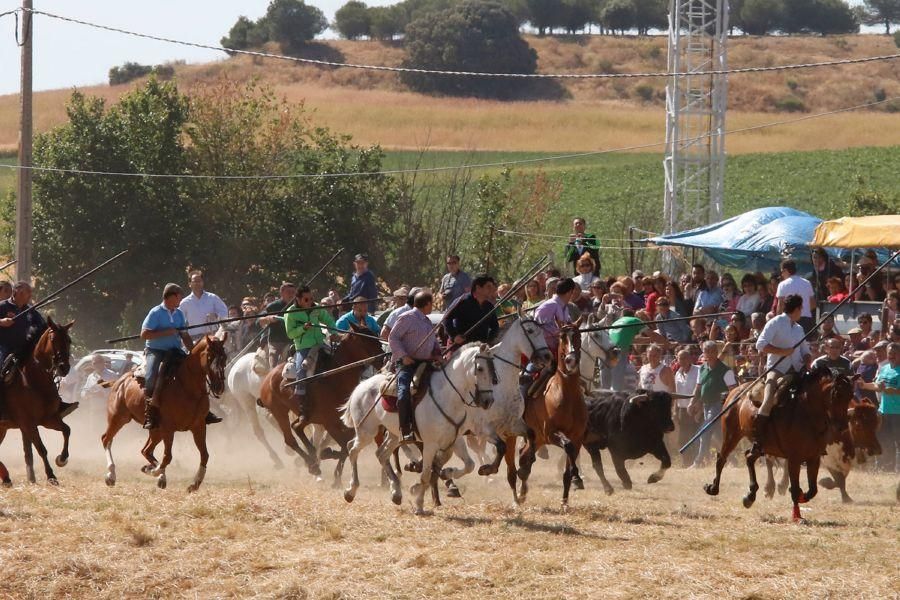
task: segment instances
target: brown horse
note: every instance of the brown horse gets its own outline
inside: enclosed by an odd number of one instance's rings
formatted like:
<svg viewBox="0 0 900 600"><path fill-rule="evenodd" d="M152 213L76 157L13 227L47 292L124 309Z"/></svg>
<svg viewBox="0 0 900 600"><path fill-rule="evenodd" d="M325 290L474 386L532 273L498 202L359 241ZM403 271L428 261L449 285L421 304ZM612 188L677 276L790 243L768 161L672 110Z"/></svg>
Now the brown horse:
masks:
<svg viewBox="0 0 900 600"><path fill-rule="evenodd" d="M828 368L819 368L799 376L797 397L791 401L781 402L770 418L765 436L763 451L766 455L786 459L793 505L792 517L796 521L801 519L799 504L807 502L817 494L817 476L821 459L829 442L848 426L848 409L854 387L850 379L843 375L834 376ZM715 480L703 487L709 495L718 495L722 470L728 457L742 438L750 438L753 434L755 415L758 409L754 404L753 395L758 396L762 386L757 384L757 389L745 394L734 408L722 418L723 438L722 447L717 457ZM748 452L746 461L750 477L750 488L742 503L748 508L754 503L759 486L756 479L755 464L760 455ZM809 489L805 492L800 488L799 479L801 465L806 462ZM726 404L749 384L732 389ZM788 387L782 387L778 392L783 400L788 391Z"/></svg>
<svg viewBox="0 0 900 600"><path fill-rule="evenodd" d="M43 462L48 482L56 486L58 482L49 463L46 450L38 431L39 426L63 432L63 450L55 459L56 465L62 467L66 465L69 457L68 447L71 430L59 415L60 398L54 382L55 375L64 376L69 372L71 339L68 333L74 322L61 327L48 317L48 326L39 339L33 350L32 355L21 364L12 383L6 385L4 392L8 421L0 421L0 443L2 443L8 429L17 428L21 430L28 482L35 483L32 447L36 449ZM0 462L0 481L4 485L11 485L7 468Z"/></svg>
<svg viewBox="0 0 900 600"><path fill-rule="evenodd" d="M166 485L166 469L172 459L172 445L175 431L191 431L195 443L200 454L200 466L187 492L195 492L203 481L209 456L206 444L206 427L205 418L209 410L209 392L218 397L224 392L226 356L224 340L207 335L200 339L176 370L173 380L165 382L160 393L160 426L150 431L148 438L141 452L148 464L141 468L143 472L157 477L157 486L164 489ZM145 396L142 388L131 372L122 376L113 384L107 407L107 428L101 439L107 457L108 469L105 480L110 487L116 484L116 470L111 451L111 444L118 431L132 420L140 424L144 422L145 408ZM164 444L164 455L159 464L152 453L161 440Z"/></svg>
<svg viewBox="0 0 900 600"><path fill-rule="evenodd" d="M338 462L334 474L334 485L339 486L343 466L348 454L348 443L354 438L354 430L344 426L338 409L345 403L359 381L365 366L361 365L333 375L310 381L306 387L306 410L302 417L298 400L293 394L293 386L285 387L282 373L285 362L270 371L263 380L260 392L260 404L269 410L278 424L286 445L299 455L306 463L310 473L319 477L321 473L317 451L304 432L306 426L312 424L321 425L340 447L340 452L323 452L322 458L336 458ZM331 359L319 360L320 371L337 368L372 357L382 352L381 341L374 337L368 328L357 326L351 323L351 332L343 335ZM290 413L299 416L291 423ZM295 435L303 444L302 448L297 442Z"/></svg>
<svg viewBox="0 0 900 600"><path fill-rule="evenodd" d="M584 438L587 420L587 410L580 378L580 349L579 322L561 327L556 372L548 382L542 395L528 399L525 404L525 421L530 431L525 446L521 451L518 475L522 482L518 502L524 501L528 490L527 481L538 450L545 445L551 444L562 448L566 454L566 466L563 477L563 491L562 504L567 506L570 488L573 478L579 479L577 460ZM507 460L508 478L511 486L515 487L515 473L509 473L511 461ZM514 440L506 449L515 448Z"/></svg>

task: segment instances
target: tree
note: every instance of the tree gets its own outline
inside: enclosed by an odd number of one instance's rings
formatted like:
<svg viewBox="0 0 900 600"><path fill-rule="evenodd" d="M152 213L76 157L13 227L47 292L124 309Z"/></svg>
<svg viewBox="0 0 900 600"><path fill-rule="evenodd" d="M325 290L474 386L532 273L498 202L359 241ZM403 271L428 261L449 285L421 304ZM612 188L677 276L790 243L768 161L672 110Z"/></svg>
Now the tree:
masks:
<svg viewBox="0 0 900 600"><path fill-rule="evenodd" d="M864 0L866 19L866 25L883 24L887 35L891 35L891 25L900 23L900 0Z"/></svg>
<svg viewBox="0 0 900 600"><path fill-rule="evenodd" d="M229 33L220 40L221 45L226 48L238 50L244 50L252 47L249 39L253 33L256 24L245 16L239 16L236 22L229 31Z"/></svg>
<svg viewBox="0 0 900 600"><path fill-rule="evenodd" d="M578 30L585 29L592 16L593 8L593 0L562 0L562 10L559 16L559 24L566 29L568 33L574 35Z"/></svg>
<svg viewBox="0 0 900 600"><path fill-rule="evenodd" d="M853 33L858 32L860 24L854 11L844 0L816 0L816 11L811 15L809 30L824 35L832 34Z"/></svg>
<svg viewBox="0 0 900 600"><path fill-rule="evenodd" d="M647 35L650 29L665 29L668 24L668 4L666 0L632 0L635 8L634 26L638 31L638 35Z"/></svg>
<svg viewBox="0 0 900 600"><path fill-rule="evenodd" d="M602 10L600 16L601 22L605 27L613 32L619 31L623 36L625 31L633 27L636 19L636 8L633 0L609 0Z"/></svg>
<svg viewBox="0 0 900 600"><path fill-rule="evenodd" d="M396 36L402 33L407 23L406 14L402 7L398 5L386 7L371 7L368 9L370 17L370 35L374 38L386 41L390 41Z"/></svg>
<svg viewBox="0 0 900 600"><path fill-rule="evenodd" d="M363 36L369 36L371 33L371 15L365 3L357 0L351 0L336 11L334 26L342 37L353 40Z"/></svg>
<svg viewBox="0 0 900 600"><path fill-rule="evenodd" d="M537 29L540 36L545 35L546 31L558 23L559 17L563 11L562 0L526 0L526 5L528 9L529 19L532 26Z"/></svg>
<svg viewBox="0 0 900 600"><path fill-rule="evenodd" d="M516 19L508 10L495 2L484 2L476 0L466 0L450 9L426 15L407 25L405 43L408 56L403 66L435 70L441 70L530 74L536 72L537 54L520 36ZM403 73L400 78L414 90L431 93L502 98L517 98L527 91L530 81L506 78L462 77L414 73Z"/></svg>
<svg viewBox="0 0 900 600"><path fill-rule="evenodd" d="M109 85L116 85L123 84L147 75L151 73L153 67L149 65L143 65L132 62L126 62L121 67L115 66L109 70L108 75Z"/></svg>
<svg viewBox="0 0 900 600"><path fill-rule="evenodd" d="M740 15L741 29L748 35L766 35L778 29L783 17L784 5L782 0L745 0Z"/></svg>
<svg viewBox="0 0 900 600"><path fill-rule="evenodd" d="M324 14L317 7L308 5L302 0L272 0L268 6L265 18L268 23L269 40L279 43L285 51L292 52L300 51L310 41L325 30L328 24Z"/></svg>

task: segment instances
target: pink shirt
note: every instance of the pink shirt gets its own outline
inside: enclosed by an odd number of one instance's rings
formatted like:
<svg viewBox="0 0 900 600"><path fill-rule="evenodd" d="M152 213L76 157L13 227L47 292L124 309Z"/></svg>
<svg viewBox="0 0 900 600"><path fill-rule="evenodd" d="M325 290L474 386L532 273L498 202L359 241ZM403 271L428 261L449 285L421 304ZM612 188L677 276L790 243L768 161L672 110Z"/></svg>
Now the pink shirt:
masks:
<svg viewBox="0 0 900 600"><path fill-rule="evenodd" d="M549 300L544 302L535 310L534 317L535 321L542 326L544 334L548 347L556 354L559 342L559 328L556 322L569 323L571 322L567 304L559 296L555 295Z"/></svg>

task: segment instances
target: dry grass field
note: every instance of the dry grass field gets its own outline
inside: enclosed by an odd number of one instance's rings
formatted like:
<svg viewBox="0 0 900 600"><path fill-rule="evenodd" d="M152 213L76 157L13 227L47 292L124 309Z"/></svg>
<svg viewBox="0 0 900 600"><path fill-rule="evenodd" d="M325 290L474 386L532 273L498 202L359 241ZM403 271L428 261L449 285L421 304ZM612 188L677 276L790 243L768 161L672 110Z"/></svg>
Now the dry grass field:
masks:
<svg viewBox="0 0 900 600"><path fill-rule="evenodd" d="M664 137L663 80L594 80L565 83L572 99L564 101L507 102L423 96L404 91L395 74L298 66L287 62L240 57L212 63L177 67L177 80L185 91L224 76L240 80L258 77L292 102L305 102L317 122L352 135L359 144L379 144L388 149L428 148L450 150L544 151L551 152L584 151L660 142ZM900 96L900 60L861 65L791 72L732 76L729 81L729 130L786 118L785 113L774 114L778 102L790 96L799 99L810 113L871 102L882 96ZM900 145L900 113L875 110L836 116L801 124L729 137L728 149L731 154ZM528 38L540 55L541 72L632 72L665 70L665 39L616 38L595 36L583 39ZM827 60L895 53L897 49L889 37L867 35L823 38L735 38L730 44L729 63L733 67ZM404 55L399 47L376 42L328 42L349 62L398 65ZM36 130L41 131L65 121L65 105L71 90L53 90L36 94ZM17 96L0 96L0 151L14 151L17 137ZM114 101L131 85L85 87L82 91Z"/></svg>
<svg viewBox="0 0 900 600"><path fill-rule="evenodd" d="M745 470L727 469L719 498L708 498L700 488L711 472L673 469L660 484L642 483L655 467L652 460L631 466L635 489L603 494L592 471L585 474L587 490L574 493L571 509L562 512L555 456L538 466L527 506L513 508L504 480L487 481L474 475L461 481L464 499L450 500L427 517L413 517L408 504L396 508L378 485L370 452L366 457L361 490L355 503L347 505L339 492L292 467L275 472L250 441L213 429L209 477L199 492L190 496L184 490L198 460L189 437L179 435L167 490L162 491L136 469L140 435L136 425L115 444L121 480L115 489L104 486L102 454L94 433L78 428L71 466L58 470L61 486L25 485L17 434L11 433L0 454L13 473L14 488L0 490L0 598L125 597L258 598L639 598L785 598L818 597L887 598L900 595L896 557L900 551L900 507L894 499L895 476L853 473L850 487L858 503L844 507L835 493L825 491L804 510L806 524L791 524L786 498L760 499L750 511L740 507L746 480ZM59 436L48 432L43 436L53 450L59 449Z"/></svg>

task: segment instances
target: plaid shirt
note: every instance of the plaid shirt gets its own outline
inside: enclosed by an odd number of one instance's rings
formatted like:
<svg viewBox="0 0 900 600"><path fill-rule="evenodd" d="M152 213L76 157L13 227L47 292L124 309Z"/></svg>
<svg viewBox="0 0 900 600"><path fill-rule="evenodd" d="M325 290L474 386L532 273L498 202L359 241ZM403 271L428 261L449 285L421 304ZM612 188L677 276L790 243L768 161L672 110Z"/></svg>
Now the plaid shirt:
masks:
<svg viewBox="0 0 900 600"><path fill-rule="evenodd" d="M395 361L399 361L408 356L416 360L428 360L441 352L434 328L429 318L420 309L412 309L401 316L390 331L388 341Z"/></svg>

